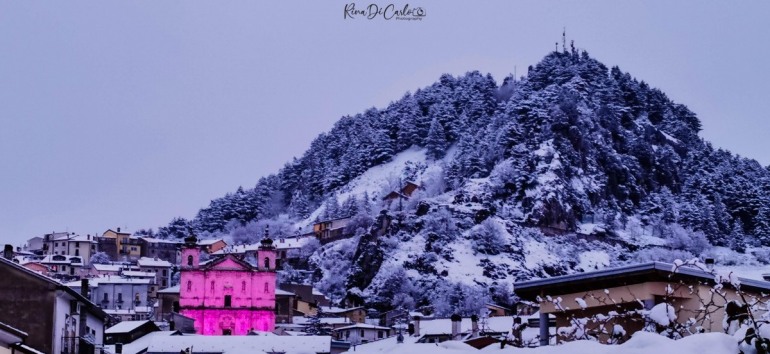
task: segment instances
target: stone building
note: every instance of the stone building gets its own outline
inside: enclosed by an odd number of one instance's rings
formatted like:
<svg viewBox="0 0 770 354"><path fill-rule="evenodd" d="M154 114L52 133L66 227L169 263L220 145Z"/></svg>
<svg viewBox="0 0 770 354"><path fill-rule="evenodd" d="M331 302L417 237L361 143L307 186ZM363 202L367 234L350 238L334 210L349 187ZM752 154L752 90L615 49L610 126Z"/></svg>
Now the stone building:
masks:
<svg viewBox="0 0 770 354"><path fill-rule="evenodd" d="M0 272L4 284L0 288L0 321L28 334L24 342L31 347L46 353L78 353L81 348L87 353L94 353L96 347L101 346L105 324L108 320L108 315L83 295L51 278L26 268L12 261L9 252L0 257Z"/></svg>

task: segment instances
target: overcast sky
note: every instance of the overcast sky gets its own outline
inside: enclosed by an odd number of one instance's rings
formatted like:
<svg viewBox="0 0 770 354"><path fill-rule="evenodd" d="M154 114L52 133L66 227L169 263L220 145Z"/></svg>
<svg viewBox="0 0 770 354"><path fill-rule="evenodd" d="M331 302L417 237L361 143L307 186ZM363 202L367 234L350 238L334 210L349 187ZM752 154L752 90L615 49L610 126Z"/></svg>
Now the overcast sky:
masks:
<svg viewBox="0 0 770 354"><path fill-rule="evenodd" d="M443 72L458 75L473 69L492 74L499 82L516 68L519 75L553 49L566 26L568 38L610 67L616 65L690 107L704 123L701 135L715 145L770 165L770 98L770 80L767 18L770 2L617 1L491 1L459 2L416 0L408 4L425 10L422 22L343 17L345 1L70 1L64 2L2 1L0 10L0 241L16 243L54 230L96 234L118 226L132 230L165 225L175 216L190 218L210 201L242 186L252 188L259 177L275 172L292 157L301 155L315 136L329 129L342 116L386 105L409 91L432 84ZM392 3L401 9L406 2L373 1L382 8ZM363 11L371 2L355 2L356 8Z"/></svg>

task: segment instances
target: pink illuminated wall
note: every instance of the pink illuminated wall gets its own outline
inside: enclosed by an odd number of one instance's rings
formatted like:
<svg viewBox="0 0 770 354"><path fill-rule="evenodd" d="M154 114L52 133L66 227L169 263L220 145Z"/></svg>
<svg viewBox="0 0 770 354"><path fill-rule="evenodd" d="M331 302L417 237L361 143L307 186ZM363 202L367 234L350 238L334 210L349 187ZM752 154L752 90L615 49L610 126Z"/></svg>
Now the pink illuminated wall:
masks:
<svg viewBox="0 0 770 354"><path fill-rule="evenodd" d="M182 269L180 283L180 313L194 319L196 332L205 335L220 335L224 334L245 335L251 330L264 331L274 331L275 319L275 288L276 282L275 263L275 253L272 247L259 248L258 255L260 262L258 269L232 255L226 255L203 266L198 266L199 252L198 247L185 247L182 252ZM192 257L191 261L188 265L188 257Z"/></svg>

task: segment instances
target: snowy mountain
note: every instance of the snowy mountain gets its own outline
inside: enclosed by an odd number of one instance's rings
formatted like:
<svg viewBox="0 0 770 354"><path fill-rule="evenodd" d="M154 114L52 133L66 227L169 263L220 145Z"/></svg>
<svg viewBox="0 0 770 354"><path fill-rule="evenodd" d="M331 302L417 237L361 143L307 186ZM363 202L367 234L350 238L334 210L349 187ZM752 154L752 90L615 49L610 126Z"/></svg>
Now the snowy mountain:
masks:
<svg viewBox="0 0 770 354"><path fill-rule="evenodd" d="M317 247L305 266L313 271L315 284L336 300L345 299L383 309L430 306L438 314L471 314L486 301L510 304L512 281L588 270L630 262L713 255L723 263L767 263L770 254L770 188L770 171L755 161L715 148L698 136L700 121L686 106L671 101L665 94L615 67L610 69L584 52L552 52L520 78L507 77L499 86L491 76L472 71L461 77L443 76L431 86L407 94L387 107L341 118L329 132L319 135L301 158L294 159L276 174L261 178L253 189L240 189L214 201L191 220L179 218L154 233L158 237L182 238L188 226L204 236L228 237L235 242L255 241L265 224L277 235L304 232L316 221L352 215L348 230L354 237ZM409 197L386 201L382 197L403 187L407 180L422 186ZM387 230L378 229L387 218Z"/></svg>

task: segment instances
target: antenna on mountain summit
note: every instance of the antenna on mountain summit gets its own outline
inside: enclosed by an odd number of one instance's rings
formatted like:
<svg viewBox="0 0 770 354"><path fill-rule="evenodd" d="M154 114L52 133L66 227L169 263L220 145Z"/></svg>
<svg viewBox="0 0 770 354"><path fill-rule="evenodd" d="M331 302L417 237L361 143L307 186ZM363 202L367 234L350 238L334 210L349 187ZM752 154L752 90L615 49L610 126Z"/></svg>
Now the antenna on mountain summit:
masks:
<svg viewBox="0 0 770 354"><path fill-rule="evenodd" d="M566 53L566 27L564 27L563 30L562 44L563 46L563 53Z"/></svg>

